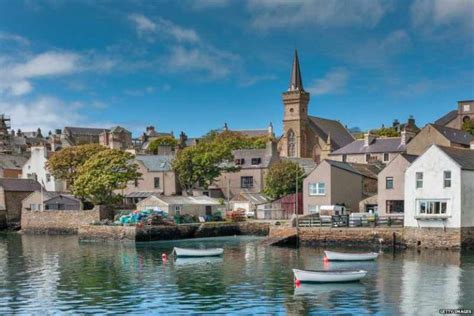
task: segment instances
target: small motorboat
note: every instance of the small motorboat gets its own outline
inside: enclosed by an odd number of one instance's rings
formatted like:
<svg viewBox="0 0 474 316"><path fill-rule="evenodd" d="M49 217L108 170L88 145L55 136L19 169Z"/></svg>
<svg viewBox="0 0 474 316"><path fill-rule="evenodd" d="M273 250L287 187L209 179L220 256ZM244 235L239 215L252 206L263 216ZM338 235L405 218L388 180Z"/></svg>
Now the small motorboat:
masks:
<svg viewBox="0 0 474 316"><path fill-rule="evenodd" d="M177 257L206 257L219 256L223 254L224 250L223 248L198 249L181 248L175 247L173 251Z"/></svg>
<svg viewBox="0 0 474 316"><path fill-rule="evenodd" d="M327 260L332 261L366 261L373 260L377 259L377 258L379 254L377 253L372 252L368 253L345 253L328 251L324 251L326 256Z"/></svg>
<svg viewBox="0 0 474 316"><path fill-rule="evenodd" d="M321 283L344 282L351 282L358 281L366 276L367 272L366 270L352 270L348 269L342 270L305 270L293 269L294 276L296 281L303 282L316 282Z"/></svg>

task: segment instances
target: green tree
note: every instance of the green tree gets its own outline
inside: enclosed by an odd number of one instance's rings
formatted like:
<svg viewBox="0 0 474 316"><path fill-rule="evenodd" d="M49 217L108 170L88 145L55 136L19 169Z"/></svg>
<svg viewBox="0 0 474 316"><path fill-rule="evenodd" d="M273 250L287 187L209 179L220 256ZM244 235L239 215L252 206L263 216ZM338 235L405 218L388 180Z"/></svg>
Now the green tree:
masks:
<svg viewBox="0 0 474 316"><path fill-rule="evenodd" d="M51 175L57 179L66 181L69 185L73 185L78 175L78 169L90 158L96 154L107 149L106 147L98 144L85 144L87 145L82 145L65 148L53 154L49 159L46 165Z"/></svg>
<svg viewBox="0 0 474 316"><path fill-rule="evenodd" d="M148 151L155 154L158 152L158 147L161 146L169 146L173 148L177 147L178 142L177 141L174 137L170 136L161 136L152 140L150 143L148 147Z"/></svg>
<svg viewBox="0 0 474 316"><path fill-rule="evenodd" d="M273 165L269 170L265 178L265 184L264 193L270 197L275 199L291 194L296 193L296 183L298 183L298 191L301 192L303 181L305 175L304 171L298 164L293 162L289 160L281 160ZM298 182L295 180L298 179Z"/></svg>
<svg viewBox="0 0 474 316"><path fill-rule="evenodd" d="M108 149L98 153L81 165L78 171L78 176L72 189L74 194L95 204L100 204L109 205L115 203L119 197L113 191L125 188L128 182L138 179L141 175L138 171L138 165L133 160L133 155L129 153L114 149Z"/></svg>
<svg viewBox="0 0 474 316"><path fill-rule="evenodd" d="M400 136L400 132L398 132L396 128L391 127L385 128L387 127L383 127L381 128L372 130L371 133L372 134L379 137L398 137Z"/></svg>
<svg viewBox="0 0 474 316"><path fill-rule="evenodd" d="M472 135L474 135L474 120L468 120L464 122L462 126L462 129L468 132Z"/></svg>

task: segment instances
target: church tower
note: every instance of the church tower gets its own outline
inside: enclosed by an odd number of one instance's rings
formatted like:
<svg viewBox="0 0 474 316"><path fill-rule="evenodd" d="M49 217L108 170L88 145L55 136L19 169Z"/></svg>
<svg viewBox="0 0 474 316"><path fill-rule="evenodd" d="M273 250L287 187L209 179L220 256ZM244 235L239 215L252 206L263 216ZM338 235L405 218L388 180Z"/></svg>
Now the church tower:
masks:
<svg viewBox="0 0 474 316"><path fill-rule="evenodd" d="M295 50L293 63L289 86L288 90L282 94L284 107L283 130L284 128L283 140L280 154L284 157L311 157L311 149L306 146L308 142L307 138L308 134L308 105L310 98L310 94L304 90L301 75L297 51Z"/></svg>

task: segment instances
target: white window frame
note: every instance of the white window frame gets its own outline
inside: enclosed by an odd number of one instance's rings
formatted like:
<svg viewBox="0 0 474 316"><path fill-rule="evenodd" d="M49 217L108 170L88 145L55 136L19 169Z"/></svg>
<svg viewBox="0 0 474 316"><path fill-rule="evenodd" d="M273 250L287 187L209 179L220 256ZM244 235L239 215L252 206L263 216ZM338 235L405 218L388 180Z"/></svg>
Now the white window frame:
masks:
<svg viewBox="0 0 474 316"><path fill-rule="evenodd" d="M423 188L423 179L424 177L423 172L416 172L415 175L415 188L418 189ZM418 175L421 175L421 177L419 180ZM419 187L418 184L418 183L421 183Z"/></svg>
<svg viewBox="0 0 474 316"><path fill-rule="evenodd" d="M449 200L445 199L420 199L416 201L416 215L420 217L444 217L449 216L449 209L448 211L449 204ZM422 205L425 205L423 212L421 209ZM437 208L436 205L437 203L439 203ZM443 210L443 204L444 206L444 213Z"/></svg>
<svg viewBox="0 0 474 316"><path fill-rule="evenodd" d="M463 112L469 112L470 110L470 104L464 104L463 107Z"/></svg>
<svg viewBox="0 0 474 316"><path fill-rule="evenodd" d="M446 170L444 171L443 172L443 188L451 188L452 186L452 172L450 170ZM449 173L449 177L447 177L446 173ZM449 185L447 185L447 183L449 180Z"/></svg>
<svg viewBox="0 0 474 316"><path fill-rule="evenodd" d="M322 196L326 195L326 187L324 182L312 182L314 183L309 183L308 187L309 193L308 191L309 196Z"/></svg>

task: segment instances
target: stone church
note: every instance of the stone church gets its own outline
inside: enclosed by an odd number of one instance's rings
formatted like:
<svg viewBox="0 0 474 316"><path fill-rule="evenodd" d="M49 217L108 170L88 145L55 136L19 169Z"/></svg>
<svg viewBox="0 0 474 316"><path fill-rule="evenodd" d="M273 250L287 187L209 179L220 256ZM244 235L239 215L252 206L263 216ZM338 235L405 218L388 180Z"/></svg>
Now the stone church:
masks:
<svg viewBox="0 0 474 316"><path fill-rule="evenodd" d="M347 129L338 121L308 115L310 97L310 93L304 90L297 51L295 51L289 86L288 90L282 94L284 108L283 125L283 134L279 140L278 147L281 157L298 158L311 158L318 163L327 158L329 153L342 147L354 141L353 137Z"/></svg>

